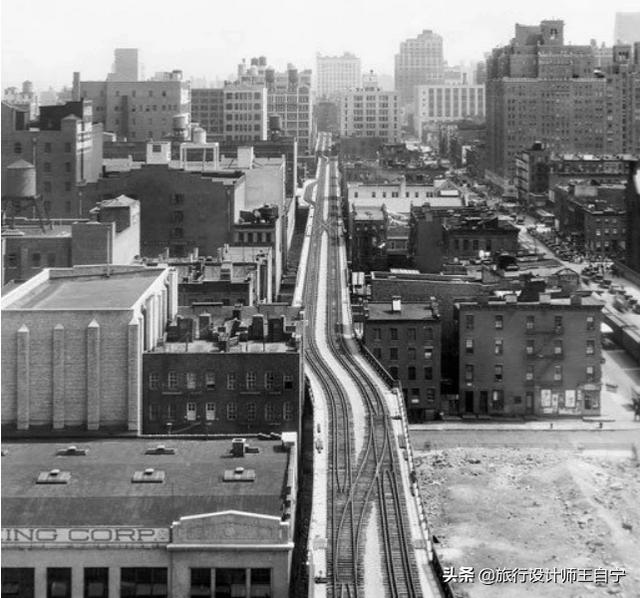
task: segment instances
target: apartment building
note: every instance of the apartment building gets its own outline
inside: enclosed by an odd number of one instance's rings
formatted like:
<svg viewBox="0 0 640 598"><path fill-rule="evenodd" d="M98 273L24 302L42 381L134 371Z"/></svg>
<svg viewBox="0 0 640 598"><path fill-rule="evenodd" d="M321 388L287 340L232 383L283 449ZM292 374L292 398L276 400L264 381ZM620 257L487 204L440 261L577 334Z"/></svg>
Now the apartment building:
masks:
<svg viewBox="0 0 640 598"><path fill-rule="evenodd" d="M361 79L362 71L360 58L349 52L345 52L342 56L323 56L317 53L316 70L316 94L319 99L332 99L342 92L361 87Z"/></svg>

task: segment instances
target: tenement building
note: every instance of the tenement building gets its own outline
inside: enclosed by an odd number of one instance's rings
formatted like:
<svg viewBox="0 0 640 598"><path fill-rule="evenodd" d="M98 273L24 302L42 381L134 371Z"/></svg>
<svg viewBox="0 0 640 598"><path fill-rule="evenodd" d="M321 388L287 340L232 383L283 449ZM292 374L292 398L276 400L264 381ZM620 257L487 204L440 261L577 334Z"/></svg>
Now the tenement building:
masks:
<svg viewBox="0 0 640 598"><path fill-rule="evenodd" d="M298 309L276 304L256 307L228 307L200 304L191 308L180 308L178 318L168 326L165 342L145 351L143 358L144 432L149 433L250 434L289 431L299 431L301 422L303 378L302 357L302 322Z"/></svg>
<svg viewBox="0 0 640 598"><path fill-rule="evenodd" d="M583 416L600 414L601 368L601 349L600 334L602 301L577 295L564 298L554 298L548 293L537 293L525 290L518 296L514 294L457 303L456 311L459 358L459 403L449 402L449 413L498 416Z"/></svg>
<svg viewBox="0 0 640 598"><path fill-rule="evenodd" d="M395 297L389 302L370 302L365 306L364 317L364 342L367 348L393 378L400 381L404 395L408 417L411 421L416 422L434 419L440 410L440 343L441 329L440 316L437 303L433 301L415 303L403 302L399 297Z"/></svg>
<svg viewBox="0 0 640 598"><path fill-rule="evenodd" d="M132 439L88 440L80 442L3 443L2 494L2 595L24 598L81 598L243 596L285 598L289 593L297 497L298 454L296 433L284 433L281 440L234 439L200 442L172 439L161 443Z"/></svg>

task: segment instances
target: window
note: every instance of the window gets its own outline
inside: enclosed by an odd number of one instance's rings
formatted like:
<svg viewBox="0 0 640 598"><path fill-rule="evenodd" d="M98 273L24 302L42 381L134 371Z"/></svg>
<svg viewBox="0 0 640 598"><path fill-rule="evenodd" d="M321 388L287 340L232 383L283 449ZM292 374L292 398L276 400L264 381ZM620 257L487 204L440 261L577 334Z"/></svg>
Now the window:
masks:
<svg viewBox="0 0 640 598"><path fill-rule="evenodd" d="M121 587L120 594L121 598L132 598L142 596L150 598L168 598L167 573L167 568L162 568L140 567L138 568L121 568Z"/></svg>
<svg viewBox="0 0 640 598"><path fill-rule="evenodd" d="M594 316L587 316L586 321L586 327L587 331L593 331L595 328L595 320Z"/></svg>
<svg viewBox="0 0 640 598"><path fill-rule="evenodd" d="M409 366L408 369L408 379L411 380L415 380L416 378L416 368L413 366Z"/></svg>
<svg viewBox="0 0 640 598"><path fill-rule="evenodd" d="M427 362L428 361L432 360L433 356L433 351L431 347L426 347L424 350L424 358Z"/></svg>
<svg viewBox="0 0 640 598"><path fill-rule="evenodd" d="M176 411L175 409L175 405L171 404L167 404L167 409L166 407L167 415L167 419L170 420L174 420L175 418Z"/></svg>
<svg viewBox="0 0 640 598"><path fill-rule="evenodd" d="M504 390L492 390L492 410L500 410L504 409Z"/></svg>
<svg viewBox="0 0 640 598"><path fill-rule="evenodd" d="M533 330L535 325L535 316L531 315L527 315L526 318L526 330Z"/></svg>
<svg viewBox="0 0 640 598"><path fill-rule="evenodd" d="M186 405L186 420L192 422L196 420L197 411L197 407L195 402L188 402Z"/></svg>
<svg viewBox="0 0 640 598"><path fill-rule="evenodd" d="M47 568L47 598L71 598L71 568Z"/></svg>
<svg viewBox="0 0 640 598"><path fill-rule="evenodd" d="M586 366L586 381L589 383L593 383L595 380L595 368L593 365L590 365Z"/></svg>
<svg viewBox="0 0 640 598"><path fill-rule="evenodd" d="M529 355L533 355L535 349L534 340L530 339L526 339L526 354Z"/></svg>
<svg viewBox="0 0 640 598"><path fill-rule="evenodd" d="M71 182L67 181L65 183L65 191L71 191Z"/></svg>
<svg viewBox="0 0 640 598"><path fill-rule="evenodd" d="M235 421L237 418L237 403L235 402L229 402L226 406L226 411L227 419L230 421Z"/></svg>
<svg viewBox="0 0 640 598"><path fill-rule="evenodd" d="M424 379L427 380L432 380L433 378L433 370L432 366L425 366L424 369Z"/></svg>
<svg viewBox="0 0 640 598"><path fill-rule="evenodd" d="M34 598L34 568L24 568L2 567L2 574L1 578L2 582L2 597L29 598Z"/></svg>
<svg viewBox="0 0 640 598"><path fill-rule="evenodd" d="M178 373L174 371L170 371L169 373L168 371L168 388L172 390L176 390L178 383Z"/></svg>
<svg viewBox="0 0 640 598"><path fill-rule="evenodd" d="M396 366L391 366L389 369L389 373L391 377L395 380L399 379L398 378L398 367Z"/></svg>
<svg viewBox="0 0 640 598"><path fill-rule="evenodd" d="M494 381L497 382L502 382L503 380L503 366L501 365L495 365L494 368Z"/></svg>
<svg viewBox="0 0 640 598"><path fill-rule="evenodd" d="M560 340L556 339L555 341L554 339L554 355L562 355L563 353L563 344L562 340Z"/></svg>
<svg viewBox="0 0 640 598"><path fill-rule="evenodd" d="M215 389L216 385L216 383L215 372L211 371L207 371L206 373L205 371L205 386L207 390L211 390Z"/></svg>
<svg viewBox="0 0 640 598"><path fill-rule="evenodd" d="M534 366L530 365L526 368L525 380L530 381L534 379Z"/></svg>
<svg viewBox="0 0 640 598"><path fill-rule="evenodd" d="M207 402L205 406L205 416L207 421L212 421L216 419L216 408L215 403L211 402Z"/></svg>
<svg viewBox="0 0 640 598"><path fill-rule="evenodd" d="M14 154L21 154L22 152L22 145L20 142L16 142L15 144L14 142Z"/></svg>
<svg viewBox="0 0 640 598"><path fill-rule="evenodd" d="M266 390L273 390L275 382L275 376L274 372L269 371L264 373L264 385Z"/></svg>
<svg viewBox="0 0 640 598"><path fill-rule="evenodd" d="M186 375L186 388L190 390L192 390L196 389L197 385L197 376L195 372L187 372Z"/></svg>
<svg viewBox="0 0 640 598"><path fill-rule="evenodd" d="M474 352L474 342L473 338L469 338L465 339L465 353L468 354L473 354Z"/></svg>
<svg viewBox="0 0 640 598"><path fill-rule="evenodd" d="M466 364L465 367L465 382L473 382L474 376L474 366L471 364Z"/></svg>
<svg viewBox="0 0 640 598"><path fill-rule="evenodd" d="M7 267L12 268L18 267L17 266L18 261L17 257L17 254L15 253L11 253L7 255Z"/></svg>
<svg viewBox="0 0 640 598"><path fill-rule="evenodd" d="M148 386L150 390L155 390L158 388L159 382L159 374L156 372L150 372L148 378Z"/></svg>
<svg viewBox="0 0 640 598"><path fill-rule="evenodd" d="M408 360L413 361L416 359L416 348L414 347L409 347L407 350L407 352Z"/></svg>
<svg viewBox="0 0 640 598"><path fill-rule="evenodd" d="M283 386L285 390L293 390L293 376L289 374L284 374L283 377Z"/></svg>
<svg viewBox="0 0 640 598"><path fill-rule="evenodd" d="M191 580L190 583L190 595L192 598L199 597L211 597L211 568L191 568L190 573Z"/></svg>
<svg viewBox="0 0 640 598"><path fill-rule="evenodd" d="M586 343L586 354L589 355L593 355L595 352L595 341L593 340L587 340Z"/></svg>
<svg viewBox="0 0 640 598"><path fill-rule="evenodd" d="M554 368L554 372L553 377L554 381L562 381L562 366L560 365L555 365Z"/></svg>
<svg viewBox="0 0 640 598"><path fill-rule="evenodd" d="M70 173L71 171L71 163L69 162L65 162L65 172Z"/></svg>
<svg viewBox="0 0 640 598"><path fill-rule="evenodd" d="M291 421L293 418L293 409L292 402L290 401L285 401L283 404L283 420L286 421Z"/></svg>
<svg viewBox="0 0 640 598"><path fill-rule="evenodd" d="M277 419L276 414L276 410L274 404L271 402L269 402L265 404L265 408L264 415L265 421L271 422L276 420Z"/></svg>
<svg viewBox="0 0 640 598"><path fill-rule="evenodd" d="M184 212L180 210L181 211L173 211L172 215L172 219L174 223L182 223L184 220Z"/></svg>
<svg viewBox="0 0 640 598"><path fill-rule="evenodd" d="M44 153L51 153L52 151L52 144L49 142L45 142L44 145Z"/></svg>
<svg viewBox="0 0 640 598"><path fill-rule="evenodd" d="M185 198L184 194L174 194L173 197L173 204L178 205L180 205L184 203Z"/></svg>
<svg viewBox="0 0 640 598"><path fill-rule="evenodd" d="M393 341L397 341L398 339L398 329L396 328L390 328L390 339Z"/></svg>
<svg viewBox="0 0 640 598"><path fill-rule="evenodd" d="M501 315L496 315L495 318L495 329L503 329L503 316Z"/></svg>
<svg viewBox="0 0 640 598"><path fill-rule="evenodd" d="M255 421L257 412L256 406L256 402L250 402L246 404L246 410L247 420L250 421Z"/></svg>
<svg viewBox="0 0 640 598"><path fill-rule="evenodd" d="M227 373L227 390L235 390L236 388L236 374L233 372L229 372L231 373Z"/></svg>
<svg viewBox="0 0 640 598"><path fill-rule="evenodd" d="M503 339L499 338L496 338L494 342L494 354L497 355L502 355L503 353Z"/></svg>
<svg viewBox="0 0 640 598"><path fill-rule="evenodd" d="M469 314L465 316L465 324L466 330L473 330L474 328L474 315Z"/></svg>
<svg viewBox="0 0 640 598"><path fill-rule="evenodd" d="M215 590L213 595L217 597L246 597L245 588L247 583L246 574L246 569L242 568L217 568L215 571ZM257 596L260 594L254 594Z"/></svg>
<svg viewBox="0 0 640 598"><path fill-rule="evenodd" d="M393 347L389 349L389 359L392 361L397 361L398 359L398 348L394 347Z"/></svg>
<svg viewBox="0 0 640 598"><path fill-rule="evenodd" d="M256 384L257 378L256 372L252 371L250 371L246 373L246 389L248 390L252 390L256 388Z"/></svg>
<svg viewBox="0 0 640 598"><path fill-rule="evenodd" d="M424 330L424 338L426 343L430 343L433 342L434 336L432 327L426 327Z"/></svg>
<svg viewBox="0 0 640 598"><path fill-rule="evenodd" d="M408 336L408 340L411 341L416 341L416 328L408 328L407 334Z"/></svg>
<svg viewBox="0 0 640 598"><path fill-rule="evenodd" d="M41 255L39 252L35 252L31 254L31 267L35 268L39 268L41 265Z"/></svg>
<svg viewBox="0 0 640 598"><path fill-rule="evenodd" d="M49 162L44 162L43 164L43 168L44 172L49 173L51 172L51 163Z"/></svg>
<svg viewBox="0 0 640 598"><path fill-rule="evenodd" d="M556 333L562 333L562 327L563 323L562 316L555 316L554 319L554 328Z"/></svg>

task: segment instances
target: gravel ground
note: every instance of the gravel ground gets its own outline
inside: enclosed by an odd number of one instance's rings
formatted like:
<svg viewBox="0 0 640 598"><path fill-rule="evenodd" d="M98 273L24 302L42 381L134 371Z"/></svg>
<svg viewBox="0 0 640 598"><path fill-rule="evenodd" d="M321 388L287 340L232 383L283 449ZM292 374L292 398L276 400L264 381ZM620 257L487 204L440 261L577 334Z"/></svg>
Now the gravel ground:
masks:
<svg viewBox="0 0 640 598"><path fill-rule="evenodd" d="M457 596L473 598L499 598L538 597L566 598L615 596L627 598L638 598L640 594L640 467L631 450L591 447L582 451L568 444L566 448L521 446L516 448L492 446L456 448L416 452L416 464L423 497L433 532L442 543L436 546L444 566L473 567L477 573L482 568L540 568L626 569L626 575L619 584L596 584L595 580L578 583L503 583L485 586L479 582L453 584Z"/></svg>

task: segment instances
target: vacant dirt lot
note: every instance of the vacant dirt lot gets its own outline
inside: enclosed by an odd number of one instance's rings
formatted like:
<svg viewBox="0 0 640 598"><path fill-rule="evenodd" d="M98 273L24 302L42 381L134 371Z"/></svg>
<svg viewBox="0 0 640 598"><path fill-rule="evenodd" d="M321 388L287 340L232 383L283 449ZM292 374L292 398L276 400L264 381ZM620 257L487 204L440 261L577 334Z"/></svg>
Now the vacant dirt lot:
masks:
<svg viewBox="0 0 640 598"><path fill-rule="evenodd" d="M505 583L483 586L480 582L453 584L457 596L473 598L500 598L537 597L566 598L615 596L629 598L640 598L640 467L630 451L529 448L468 447L417 452L417 471L432 530L442 543L437 548L444 566L474 567L476 572L483 568L587 568L626 569L626 575L619 584L609 583L605 585L589 581L578 583Z"/></svg>

